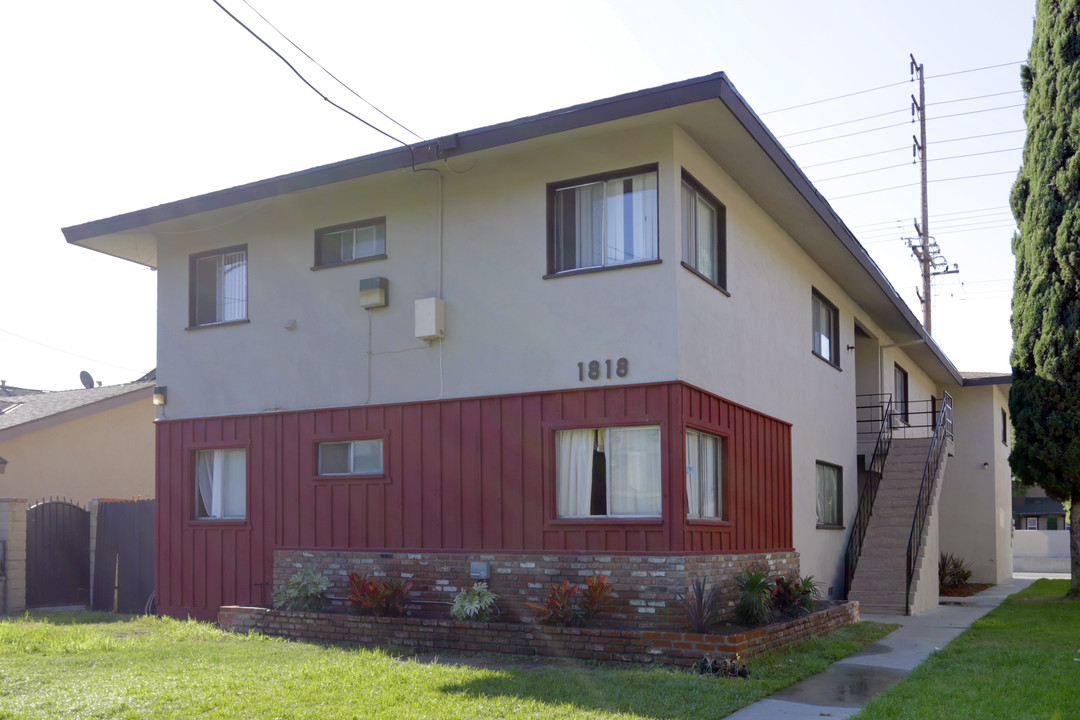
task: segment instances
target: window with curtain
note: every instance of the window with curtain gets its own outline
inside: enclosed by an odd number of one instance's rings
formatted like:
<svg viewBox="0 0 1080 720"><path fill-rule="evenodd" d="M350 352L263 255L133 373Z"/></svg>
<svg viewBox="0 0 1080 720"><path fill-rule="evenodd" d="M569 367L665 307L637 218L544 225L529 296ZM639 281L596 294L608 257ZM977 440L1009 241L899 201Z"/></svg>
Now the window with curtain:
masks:
<svg viewBox="0 0 1080 720"><path fill-rule="evenodd" d="M839 366L839 316L837 308L815 289L812 293L813 335L813 352L821 358L834 365Z"/></svg>
<svg viewBox="0 0 1080 720"><path fill-rule="evenodd" d="M909 414L909 391L908 374L903 368L898 365L894 364L894 385L893 412L894 418L904 423L908 423L910 419Z"/></svg>
<svg viewBox="0 0 1080 720"><path fill-rule="evenodd" d="M556 431L556 500L558 517L622 516L658 517L661 513L661 459L659 426L636 427L575 429Z"/></svg>
<svg viewBox="0 0 1080 720"><path fill-rule="evenodd" d="M688 429L686 433L686 473L687 515L691 518L705 518L718 519L722 518L722 438L694 430Z"/></svg>
<svg viewBox="0 0 1080 720"><path fill-rule="evenodd" d="M683 170L681 209L681 219L684 261L685 265L722 289L726 285L725 209L703 186Z"/></svg>
<svg viewBox="0 0 1080 720"><path fill-rule="evenodd" d="M222 449L196 451L196 519L244 519L246 515L246 451L242 449Z"/></svg>
<svg viewBox="0 0 1080 720"><path fill-rule="evenodd" d="M598 269L658 259L657 174L654 166L647 169L640 169L549 185L549 211L551 226L549 232L549 272L554 273L584 269Z"/></svg>
<svg viewBox="0 0 1080 720"><path fill-rule="evenodd" d="M842 504L842 469L837 466L822 462L817 462L816 467L817 489L817 526L834 527L842 527L843 523Z"/></svg>
<svg viewBox="0 0 1080 720"><path fill-rule="evenodd" d="M318 447L318 475L380 475L384 473L383 456L383 439L374 439L339 442L321 442Z"/></svg>
<svg viewBox="0 0 1080 720"><path fill-rule="evenodd" d="M358 261L384 258L386 253L386 227L385 218L382 217L315 230L315 246L316 268Z"/></svg>
<svg viewBox="0 0 1080 720"><path fill-rule="evenodd" d="M192 327L247 320L247 290L246 245L232 248L193 255L190 261L190 324Z"/></svg>

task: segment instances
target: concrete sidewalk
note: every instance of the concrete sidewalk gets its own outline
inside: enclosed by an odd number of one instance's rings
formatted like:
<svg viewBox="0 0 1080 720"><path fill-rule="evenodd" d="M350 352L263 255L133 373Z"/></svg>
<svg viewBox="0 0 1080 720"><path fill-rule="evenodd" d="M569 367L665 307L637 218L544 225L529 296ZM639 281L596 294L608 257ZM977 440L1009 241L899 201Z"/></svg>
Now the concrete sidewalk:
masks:
<svg viewBox="0 0 1080 720"><path fill-rule="evenodd" d="M729 720L781 720L805 718L846 718L858 713L870 699L898 682L937 649L943 647L1009 596L1025 588L1040 577L1062 577L1054 574L1015 573L1011 583L995 586L969 598L945 598L938 607L915 616L862 615L863 620L887 623L899 623L903 626L888 636L856 653L835 663L824 671L799 682L728 716Z"/></svg>

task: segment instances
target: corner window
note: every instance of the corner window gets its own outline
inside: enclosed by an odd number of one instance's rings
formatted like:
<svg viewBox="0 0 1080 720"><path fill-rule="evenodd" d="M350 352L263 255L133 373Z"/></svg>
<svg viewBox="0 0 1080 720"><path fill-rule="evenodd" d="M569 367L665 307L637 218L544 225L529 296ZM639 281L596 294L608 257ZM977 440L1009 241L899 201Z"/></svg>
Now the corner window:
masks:
<svg viewBox="0 0 1080 720"><path fill-rule="evenodd" d="M682 186L682 240L685 266L720 288L726 287L725 207L699 183L684 170Z"/></svg>
<svg viewBox="0 0 1080 720"><path fill-rule="evenodd" d="M385 218L382 217L315 230L315 267L331 266L366 260L385 258L386 250L386 229Z"/></svg>
<svg viewBox="0 0 1080 720"><path fill-rule="evenodd" d="M246 245L231 248L192 255L190 259L189 298L190 324L193 327L247 320L247 290Z"/></svg>
<svg viewBox="0 0 1080 720"><path fill-rule="evenodd" d="M380 475L384 473L383 439L370 439L342 442L323 442L318 445L318 472L319 476L336 475Z"/></svg>
<svg viewBox="0 0 1080 720"><path fill-rule="evenodd" d="M195 516L199 519L244 519L246 515L246 451L242 449L196 451L196 507Z"/></svg>
<svg viewBox="0 0 1080 720"><path fill-rule="evenodd" d="M817 511L817 526L822 527L842 527L843 522L842 505L842 468L831 464L818 461L816 465L817 497L816 503Z"/></svg>
<svg viewBox="0 0 1080 720"><path fill-rule="evenodd" d="M909 411L909 392L908 374L903 368L894 363L894 381L893 414L896 419L906 424L910 422Z"/></svg>
<svg viewBox="0 0 1080 720"><path fill-rule="evenodd" d="M576 270L599 269L656 260L658 256L657 201L657 166L650 166L548 185L549 226L548 269L551 274Z"/></svg>
<svg viewBox="0 0 1080 720"><path fill-rule="evenodd" d="M1026 518L1026 530L1039 530L1038 516L1031 516Z"/></svg>
<svg viewBox="0 0 1080 720"><path fill-rule="evenodd" d="M556 487L557 515L561 518L600 516L636 516L659 517L661 513L661 459L659 426L562 430L556 432Z"/></svg>
<svg viewBox="0 0 1080 720"><path fill-rule="evenodd" d="M694 430L686 429L686 471L687 515L692 518L722 519L722 442L721 438Z"/></svg>
<svg viewBox="0 0 1080 720"><path fill-rule="evenodd" d="M813 333L813 352L820 357L839 368L839 314L837 308L815 289L812 293Z"/></svg>

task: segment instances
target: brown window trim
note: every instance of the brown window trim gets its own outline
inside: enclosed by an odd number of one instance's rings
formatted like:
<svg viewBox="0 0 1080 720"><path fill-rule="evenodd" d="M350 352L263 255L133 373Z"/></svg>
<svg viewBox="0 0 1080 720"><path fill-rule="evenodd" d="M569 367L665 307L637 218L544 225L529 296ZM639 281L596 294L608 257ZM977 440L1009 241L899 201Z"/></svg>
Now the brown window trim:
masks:
<svg viewBox="0 0 1080 720"><path fill-rule="evenodd" d="M832 321L830 330L832 335L830 343L833 357L826 357L817 352L814 348L813 337L812 340L812 354L838 370L842 370L840 363L839 312L838 308L819 291L812 287L812 299L816 298L820 302L832 310ZM816 318L812 318L812 334L815 326Z"/></svg>
<svg viewBox="0 0 1080 720"><path fill-rule="evenodd" d="M658 258L654 260L647 260L631 263L608 266L600 266L596 267L582 268L554 273L550 273L542 276L542 279L551 279L579 275L620 270L661 264L662 260Z"/></svg>
<svg viewBox="0 0 1080 720"><path fill-rule="evenodd" d="M312 460L314 465L311 476L314 481L321 483L337 481L383 483L392 483L392 474L388 467L387 451L389 444L389 433L374 433L363 435L351 435L344 437L317 437L312 439ZM341 474L319 474L319 445L326 443L340 443L370 440L382 440L383 456L383 468L381 473L361 474L357 473Z"/></svg>
<svg viewBox="0 0 1080 720"><path fill-rule="evenodd" d="M249 321L249 317L239 320L199 324L195 322L196 318L197 292L197 275L196 268L198 260L208 257L244 251L245 255L245 272L246 276L249 266L248 246L246 243L195 253L189 255L189 323L186 329L200 329L206 327L215 327L227 325L241 324ZM248 277L245 276L245 311L247 311Z"/></svg>
<svg viewBox="0 0 1080 720"><path fill-rule="evenodd" d="M185 331L195 331L214 328L239 325L250 324L251 320L249 319L244 319L240 320L237 320L199 325L193 325L185 327Z"/></svg>
<svg viewBox="0 0 1080 720"><path fill-rule="evenodd" d="M317 270L377 260L386 258L384 237L384 252L379 254L351 260L325 263L321 261L322 253L322 239L325 234L351 229L355 229L383 225L385 235L386 217L381 216L315 229L314 234L314 264L310 270Z"/></svg>
<svg viewBox="0 0 1080 720"><path fill-rule="evenodd" d="M731 297L731 292L714 282L709 278L701 273L695 268L683 260L680 264L691 273L727 297Z"/></svg>
<svg viewBox="0 0 1080 720"><path fill-rule="evenodd" d="M726 228L726 206L699 181L684 168L682 168L681 175L682 181L686 183L696 192L701 195L716 208L717 216L717 245L716 252L718 265L717 270L718 281L712 280L684 260L682 265L726 295L731 296L726 289L727 283Z"/></svg>

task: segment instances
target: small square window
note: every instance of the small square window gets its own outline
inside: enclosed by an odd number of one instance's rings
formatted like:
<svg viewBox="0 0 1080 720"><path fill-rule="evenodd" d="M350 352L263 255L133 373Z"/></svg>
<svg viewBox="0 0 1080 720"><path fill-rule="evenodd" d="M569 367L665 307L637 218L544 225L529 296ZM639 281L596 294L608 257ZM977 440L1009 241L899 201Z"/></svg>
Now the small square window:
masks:
<svg viewBox="0 0 1080 720"><path fill-rule="evenodd" d="M722 438L687 428L686 435L686 466L687 514L690 518L719 519L723 517L722 498Z"/></svg>
<svg viewBox="0 0 1080 720"><path fill-rule="evenodd" d="M725 207L691 176L683 170L682 195L682 231L684 262L686 266L718 287L725 288L726 281Z"/></svg>
<svg viewBox="0 0 1080 720"><path fill-rule="evenodd" d="M196 459L195 517L199 519L244 519L246 515L246 451L243 449L197 450Z"/></svg>
<svg viewBox="0 0 1080 720"><path fill-rule="evenodd" d="M338 442L325 442L319 444L318 474L322 476L331 475L380 475L384 472L383 449L383 439L375 439Z"/></svg>
<svg viewBox="0 0 1080 720"><path fill-rule="evenodd" d="M818 461L816 465L817 495L817 526L834 527L840 527L843 523L842 498L843 491L842 480L842 469L835 465Z"/></svg>
<svg viewBox="0 0 1080 720"><path fill-rule="evenodd" d="M194 327L247 320L247 288L246 245L190 256L189 299L189 325Z"/></svg>
<svg viewBox="0 0 1080 720"><path fill-rule="evenodd" d="M633 427L561 430L556 432L556 497L558 517L619 516L661 516L661 481L660 426Z"/></svg>
<svg viewBox="0 0 1080 720"><path fill-rule="evenodd" d="M548 269L551 274L584 269L599 269L656 260L658 256L657 181L656 165L548 185L549 228Z"/></svg>
<svg viewBox="0 0 1080 720"><path fill-rule="evenodd" d="M315 230L315 267L322 267L383 258L386 253L386 229L385 218L381 217Z"/></svg>
<svg viewBox="0 0 1080 720"><path fill-rule="evenodd" d="M838 367L839 363L839 314L836 307L817 291L812 290L812 310L813 352L826 361Z"/></svg>
<svg viewBox="0 0 1080 720"><path fill-rule="evenodd" d="M1037 516L1030 516L1026 518L1026 530L1039 530L1039 522Z"/></svg>

